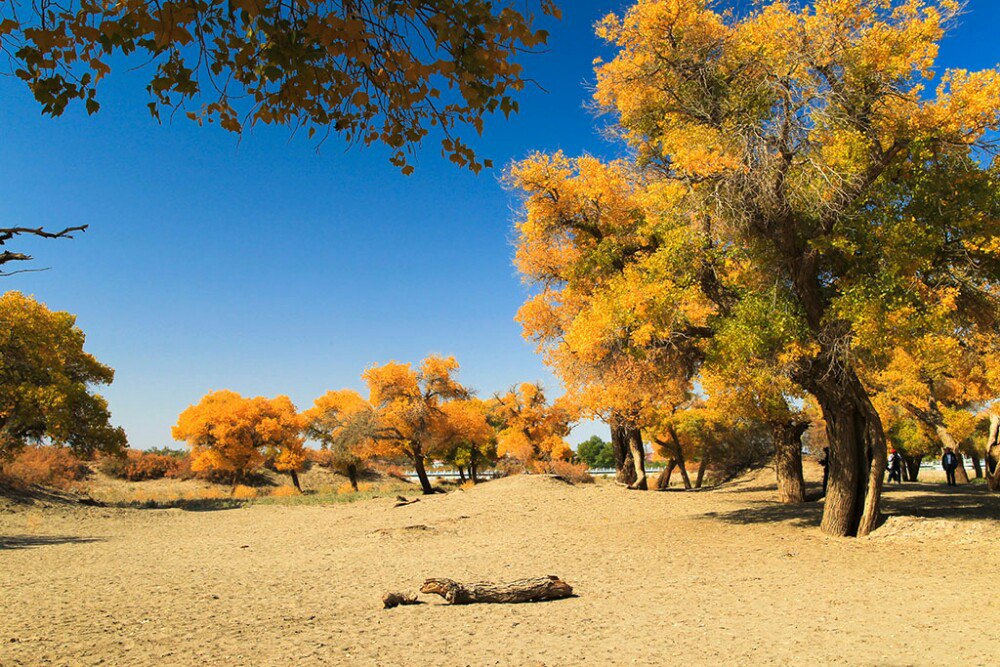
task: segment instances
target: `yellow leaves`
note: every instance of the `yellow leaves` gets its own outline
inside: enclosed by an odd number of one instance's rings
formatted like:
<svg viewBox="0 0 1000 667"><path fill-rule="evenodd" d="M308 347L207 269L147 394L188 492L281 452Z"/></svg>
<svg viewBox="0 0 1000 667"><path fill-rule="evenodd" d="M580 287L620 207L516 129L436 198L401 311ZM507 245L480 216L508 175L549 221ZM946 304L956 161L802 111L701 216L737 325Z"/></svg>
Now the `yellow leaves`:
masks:
<svg viewBox="0 0 1000 667"><path fill-rule="evenodd" d="M279 471L300 470L305 463L305 451L301 434L304 424L288 397L284 396L268 399L263 397L245 398L236 392L224 390L207 394L199 404L191 406L182 412L172 430L173 438L187 442L192 449L192 469L199 471L209 470L232 474L235 479L250 473L260 467L266 459L271 459Z"/></svg>

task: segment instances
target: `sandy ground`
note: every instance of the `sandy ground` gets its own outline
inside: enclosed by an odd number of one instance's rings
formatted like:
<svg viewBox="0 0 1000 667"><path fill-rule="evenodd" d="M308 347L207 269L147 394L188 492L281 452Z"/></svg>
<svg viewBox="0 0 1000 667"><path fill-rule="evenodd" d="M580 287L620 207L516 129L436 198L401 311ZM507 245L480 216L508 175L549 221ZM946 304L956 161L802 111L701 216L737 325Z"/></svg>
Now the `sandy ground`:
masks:
<svg viewBox="0 0 1000 667"><path fill-rule="evenodd" d="M976 486L951 491L940 484L914 485L887 493L888 522L872 539L829 539L818 533L819 503L792 508L775 505L764 475L715 492L632 493L609 483L573 487L541 476L509 478L395 509L387 498L330 506L255 506L213 511L116 509L22 510L0 512L0 665L472 665L835 664L868 665L997 664L982 648L993 646L1000 601L982 590L983 573L993 578L1000 559L1000 500ZM574 586L579 597L542 604L447 606L439 602L384 611L379 598L388 589L416 591L425 576L499 580L556 573Z"/></svg>

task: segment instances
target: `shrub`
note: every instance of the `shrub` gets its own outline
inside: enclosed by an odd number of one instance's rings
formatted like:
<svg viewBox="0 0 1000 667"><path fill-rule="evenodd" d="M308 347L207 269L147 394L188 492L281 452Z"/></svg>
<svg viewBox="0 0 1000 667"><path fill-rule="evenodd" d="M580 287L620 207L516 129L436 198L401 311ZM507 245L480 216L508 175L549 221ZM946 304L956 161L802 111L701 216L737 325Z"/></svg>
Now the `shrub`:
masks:
<svg viewBox="0 0 1000 667"><path fill-rule="evenodd" d="M557 460L548 462L548 472L572 484L593 483L594 479L588 472L588 465L585 463L572 463L567 461Z"/></svg>
<svg viewBox="0 0 1000 667"><path fill-rule="evenodd" d="M102 460L100 466L101 471L110 476L132 482L159 479L173 476L172 473L180 467L182 459L175 456L129 449L124 457L107 457Z"/></svg>
<svg viewBox="0 0 1000 667"><path fill-rule="evenodd" d="M300 493L294 486L284 485L276 488L271 491L270 496L275 497L287 497L300 495Z"/></svg>
<svg viewBox="0 0 1000 667"><path fill-rule="evenodd" d="M70 488L73 484L82 480L90 473L89 467L67 448L58 446L30 446L23 449L3 468L3 472L15 482L27 485L35 484L63 489Z"/></svg>
<svg viewBox="0 0 1000 667"><path fill-rule="evenodd" d="M477 485L473 481L469 480L460 484L458 488L464 491L469 490L475 487Z"/></svg>
<svg viewBox="0 0 1000 667"><path fill-rule="evenodd" d="M233 490L232 497L236 499L252 499L257 497L258 493L256 488L243 485L237 485Z"/></svg>
<svg viewBox="0 0 1000 667"><path fill-rule="evenodd" d="M508 457L503 457L497 461L495 468L495 475L498 477L504 477L522 474L526 471L525 465L519 460Z"/></svg>

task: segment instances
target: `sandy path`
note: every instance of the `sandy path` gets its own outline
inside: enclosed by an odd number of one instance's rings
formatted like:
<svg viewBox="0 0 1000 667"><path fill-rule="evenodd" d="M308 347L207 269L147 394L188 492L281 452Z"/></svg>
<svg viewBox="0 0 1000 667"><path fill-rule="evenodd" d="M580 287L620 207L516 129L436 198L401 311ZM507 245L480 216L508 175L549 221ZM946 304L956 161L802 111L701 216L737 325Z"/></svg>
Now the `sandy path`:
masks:
<svg viewBox="0 0 1000 667"><path fill-rule="evenodd" d="M636 493L610 485L572 487L543 478L512 478L393 510L388 499L327 507L254 506L226 511L136 510L24 511L0 515L0 621L0 665L382 665L771 664L989 664L976 646L1000 616L1000 603L977 590L975 573L987 563L1000 563L1000 502L974 489L945 497L937 486L890 494L889 511L917 515L891 518L878 539L828 540L808 525L818 518L818 506L791 510L766 502L770 491L742 490L706 493ZM386 589L416 590L424 577L504 579L555 573L575 586L578 598L536 605L448 607L438 603L383 611L378 600ZM940 645L945 636L965 638L964 644Z"/></svg>

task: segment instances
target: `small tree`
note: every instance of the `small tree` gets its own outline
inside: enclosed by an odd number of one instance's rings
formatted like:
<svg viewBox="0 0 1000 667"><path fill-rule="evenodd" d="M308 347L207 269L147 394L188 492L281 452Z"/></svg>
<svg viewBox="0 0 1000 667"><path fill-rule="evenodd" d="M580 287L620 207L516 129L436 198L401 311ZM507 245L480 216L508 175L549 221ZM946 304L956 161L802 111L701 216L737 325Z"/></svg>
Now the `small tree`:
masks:
<svg viewBox="0 0 1000 667"><path fill-rule="evenodd" d="M577 457L591 468L613 468L615 464L614 452L611 443L602 439L598 436L594 435L579 444L576 451Z"/></svg>
<svg viewBox="0 0 1000 667"><path fill-rule="evenodd" d="M300 488L297 472L303 468L306 459L302 434L303 423L290 400L285 395L272 399L261 397L247 398L234 391L224 390L207 394L197 405L192 405L182 412L172 430L173 438L184 441L192 448L192 470L214 472L229 478L233 486L257 470L269 459L277 470L289 473L296 488Z"/></svg>
<svg viewBox="0 0 1000 667"><path fill-rule="evenodd" d="M347 476L353 489L358 491L358 473L374 452L374 444L369 432L369 425L373 415L372 407L362 396L353 390L344 389L337 391L331 391L316 399L312 408L303 413L307 436L319 441L323 449L329 452L329 463L335 471Z"/></svg>
<svg viewBox="0 0 1000 667"><path fill-rule="evenodd" d="M115 372L84 351L85 335L75 324L75 316L69 313L51 311L44 305L18 292L8 292L0 298L0 460L10 458L27 444L47 441L69 447L77 454L90 455L96 452L115 453L123 451L128 443L123 429L109 425L110 415L105 398L90 391L93 384L111 384Z"/></svg>

